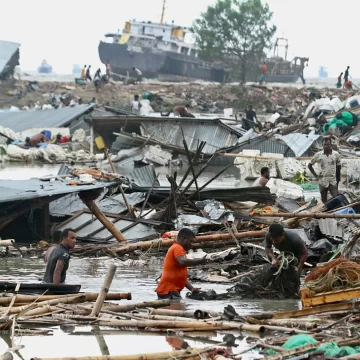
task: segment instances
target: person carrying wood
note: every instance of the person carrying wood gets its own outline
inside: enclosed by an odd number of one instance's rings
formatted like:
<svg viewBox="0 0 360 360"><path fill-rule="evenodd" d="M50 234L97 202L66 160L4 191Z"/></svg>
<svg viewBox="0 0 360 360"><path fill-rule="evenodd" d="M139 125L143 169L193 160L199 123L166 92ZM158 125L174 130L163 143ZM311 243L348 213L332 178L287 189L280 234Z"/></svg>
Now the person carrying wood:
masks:
<svg viewBox="0 0 360 360"><path fill-rule="evenodd" d="M298 234L290 230L285 230L281 224L273 224L269 226L269 230L265 237L266 244L265 248L267 256L271 259L273 268L277 268L279 264L277 256L274 253L272 247L274 247L281 252L290 253L294 255L297 260L297 269L299 273L300 273L305 262L308 256L308 252L306 248L305 244Z"/></svg>
<svg viewBox="0 0 360 360"><path fill-rule="evenodd" d="M308 167L311 172L319 182L320 191L322 202L325 204L327 201L328 192L330 192L333 198L339 194L338 190L338 186L341 177L341 173L340 154L332 149L332 145L331 138L323 138L323 151L317 152L310 162ZM313 165L318 162L320 166L320 173L318 174L314 171Z"/></svg>
<svg viewBox="0 0 360 360"><path fill-rule="evenodd" d="M159 299L170 299L172 300L181 299L181 292L185 287L193 293L195 293L200 290L193 287L188 280L187 271L187 267L205 264L208 262L206 255L200 259L189 259L186 257L186 253L191 247L192 243L195 239L195 235L189 228L184 228L179 231L176 240L167 252L164 263L162 275L158 286L155 290Z"/></svg>
<svg viewBox="0 0 360 360"><path fill-rule="evenodd" d="M58 284L65 283L66 275L68 268L70 260L70 255L69 251L75 247L76 241L76 234L74 230L69 228L62 231L62 240L61 244L54 249L50 254L48 260L43 281L43 283L49 283Z"/></svg>

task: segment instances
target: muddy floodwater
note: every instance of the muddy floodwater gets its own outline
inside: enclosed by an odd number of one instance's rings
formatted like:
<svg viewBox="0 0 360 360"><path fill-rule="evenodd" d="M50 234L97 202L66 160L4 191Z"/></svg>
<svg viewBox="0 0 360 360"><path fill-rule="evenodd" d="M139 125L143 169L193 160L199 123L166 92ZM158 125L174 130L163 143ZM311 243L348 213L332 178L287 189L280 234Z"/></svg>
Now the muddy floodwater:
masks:
<svg viewBox="0 0 360 360"><path fill-rule="evenodd" d="M67 327L52 327L52 336L20 336L15 338L15 345L21 345L25 347L13 356L17 359L29 359L33 357L58 357L135 354L168 351L172 349L165 336L127 331L117 331L113 329L98 329L94 327L65 326ZM132 302L137 302L155 300L156 279L161 273L161 267L143 268L135 268L123 267L119 261L107 258L86 259L72 258L67 276L67 283L82 284L82 292L99 292L108 266L113 263L118 266L116 275L111 287L111 292L132 292ZM206 309L218 311L222 311L227 304L231 303L240 315L248 314L253 312L274 311L287 311L299 309L299 301L277 301L261 300L243 301L234 299L230 302L215 301L199 301L183 300L183 305L188 309ZM41 258L6 258L0 260L0 279L15 282L38 282L43 276L45 265ZM59 165L32 165L12 164L6 166L0 165L0 179L14 179L19 180L48 175L57 173ZM231 168L211 185L214 187L225 187L244 186L237 168ZM210 336L186 340L190 346L205 346L207 340L221 340L224 332L215 337ZM224 292L229 285L194 283L195 286L205 289L213 289L218 293ZM221 168L213 167L206 170L199 180L199 185L203 184L215 175ZM166 175L171 174L173 169L165 168L156 168L161 185L168 185ZM10 338L5 333L0 340L0 354L4 353L10 345ZM186 167L178 168L178 179L186 171ZM239 350L244 347L244 343L240 343ZM125 300L121 303L131 303Z"/></svg>
<svg viewBox="0 0 360 360"><path fill-rule="evenodd" d="M33 357L58 357L107 355L106 354L116 355L146 353L172 350L165 337L153 334L149 335L137 332L116 332L113 328L100 331L92 327L77 327L68 326L63 328L53 327L53 334L49 336L25 336L16 338L16 344L25 346L20 351L22 358L27 360ZM149 301L157 299L154 291L156 284L155 279L160 275L161 267L143 268L124 268L119 261L107 258L87 259L72 258L67 277L67 282L81 284L83 292L98 292L101 287L108 266L113 263L118 266L116 274L111 287L111 292L131 292L133 298L132 302ZM231 303L239 314L244 315L256 312L271 311L287 311L299 309L299 302L294 300L280 301L259 300L245 301L238 300L228 301L201 301L183 300L184 306L188 309L207 309L217 311L221 311L227 304ZM41 259L35 258L31 259L10 258L1 260L0 269L0 279L18 282L37 282L42 277L45 265ZM219 293L225 291L228 285L193 283L197 287L208 289L213 288ZM202 342L200 337L195 340L185 340L192 346L203 346L207 339L221 339L225 332L215 337L207 336ZM0 354L8 349L6 334L0 342ZM122 304L131 303L123 299ZM186 292L184 290L182 296L185 297ZM20 358L16 354L14 358Z"/></svg>

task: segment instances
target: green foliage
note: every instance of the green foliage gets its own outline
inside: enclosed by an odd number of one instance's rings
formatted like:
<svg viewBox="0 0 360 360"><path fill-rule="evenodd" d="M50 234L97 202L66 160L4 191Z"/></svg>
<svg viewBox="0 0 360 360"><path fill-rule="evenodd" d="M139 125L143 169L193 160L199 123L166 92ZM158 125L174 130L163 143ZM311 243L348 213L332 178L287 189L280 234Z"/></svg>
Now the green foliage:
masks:
<svg viewBox="0 0 360 360"><path fill-rule="evenodd" d="M245 81L247 71L256 61L257 65L264 54L264 50L271 47L271 40L276 30L276 26L270 24L272 17L272 13L267 4L263 4L260 0L218 0L214 6L209 6L206 12L201 14L201 17L194 22L192 30L194 34L196 42L199 48L199 54L201 58L223 62L233 71L238 71L241 75L242 80Z"/></svg>
<svg viewBox="0 0 360 360"><path fill-rule="evenodd" d="M293 181L294 183L299 185L300 184L304 184L309 182L309 180L306 176L306 172L304 171L303 173L299 172L297 172L294 176Z"/></svg>

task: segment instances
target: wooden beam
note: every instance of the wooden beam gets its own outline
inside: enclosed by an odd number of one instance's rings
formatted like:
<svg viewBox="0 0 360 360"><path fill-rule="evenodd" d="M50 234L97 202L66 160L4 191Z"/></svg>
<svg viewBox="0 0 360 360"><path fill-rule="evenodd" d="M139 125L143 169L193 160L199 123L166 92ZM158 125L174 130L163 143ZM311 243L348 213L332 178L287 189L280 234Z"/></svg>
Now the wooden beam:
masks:
<svg viewBox="0 0 360 360"><path fill-rule="evenodd" d="M360 297L360 288L347 289L324 293L317 294L313 296L309 296L309 290L305 288L300 291L300 294L303 307L308 307L326 304L339 302L348 300L358 298Z"/></svg>
<svg viewBox="0 0 360 360"><path fill-rule="evenodd" d="M276 319L280 319L300 317L319 314L328 312L339 311L344 311L349 310L356 309L360 308L360 302L354 302L356 303L348 302L341 303L325 305L321 305L307 308L300 310L285 312L281 312L273 314L272 318Z"/></svg>

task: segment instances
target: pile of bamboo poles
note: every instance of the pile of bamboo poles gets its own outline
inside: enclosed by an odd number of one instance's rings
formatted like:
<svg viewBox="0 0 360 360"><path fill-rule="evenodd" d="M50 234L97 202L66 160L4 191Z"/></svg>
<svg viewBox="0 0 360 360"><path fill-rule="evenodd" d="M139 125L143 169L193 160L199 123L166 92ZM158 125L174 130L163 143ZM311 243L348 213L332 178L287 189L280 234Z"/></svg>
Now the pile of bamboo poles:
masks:
<svg viewBox="0 0 360 360"><path fill-rule="evenodd" d="M330 331L343 325L348 329L350 321L360 321L359 317L354 314L352 309L347 312L334 313L332 308L319 306L313 309L312 313L316 318L309 317L309 309L293 312L256 314L250 317L243 317L236 315L231 319L223 313L199 310L182 310L162 309L170 303L165 300L127 305L106 304L100 311L98 316L92 316L89 304L73 303L64 303L50 314L44 314L40 317L29 319L20 319L20 322L33 326L47 324L70 324L95 325L117 328L120 334L122 329L140 329L145 332L161 334L168 334L169 329L174 329L180 338L191 339L187 334L194 332L223 331L255 333L264 332L265 336L260 339L255 335L249 337L250 341L246 350L257 348L263 353L269 349L276 350L277 354L265 357L268 360L280 360L286 358L294 358L309 351L318 348L322 342L336 342L341 346L355 346L360 345L360 336L340 337ZM214 341L214 345L196 349L179 350L160 353L97 357L70 358L78 360L93 360L169 359L216 359L214 350L225 349L230 355L217 355L219 359L238 359L244 351L231 353L234 343ZM294 334L308 334L314 337L319 343L299 347L291 350L284 350L281 346ZM34 358L34 360L48 360L44 359ZM274 332L277 336L273 337ZM64 312L56 312L60 310Z"/></svg>

